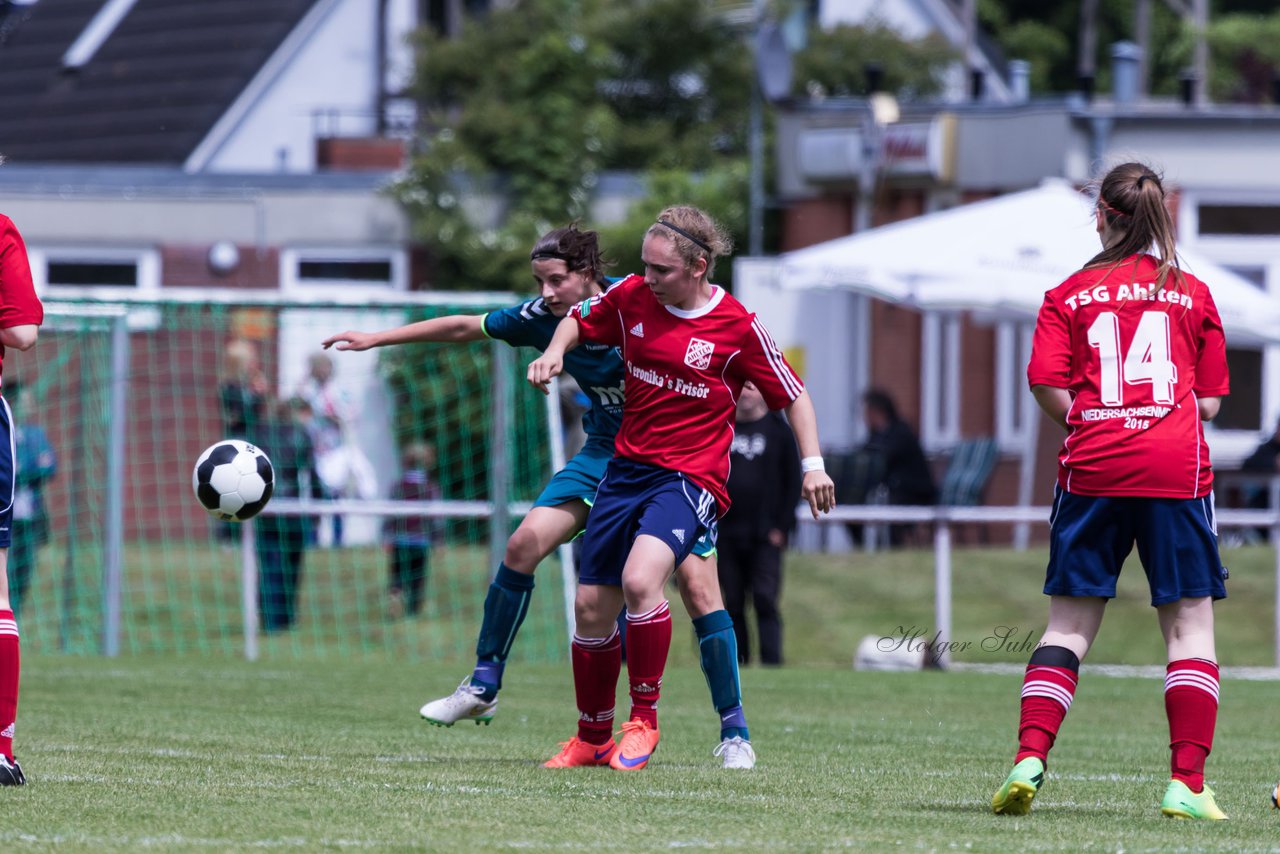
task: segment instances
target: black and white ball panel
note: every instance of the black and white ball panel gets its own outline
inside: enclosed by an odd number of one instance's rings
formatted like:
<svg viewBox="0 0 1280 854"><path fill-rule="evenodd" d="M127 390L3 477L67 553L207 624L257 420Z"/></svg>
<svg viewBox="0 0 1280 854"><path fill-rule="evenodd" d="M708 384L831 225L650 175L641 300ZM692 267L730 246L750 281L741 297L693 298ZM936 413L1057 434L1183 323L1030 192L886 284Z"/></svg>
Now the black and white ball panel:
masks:
<svg viewBox="0 0 1280 854"><path fill-rule="evenodd" d="M192 477L193 489L202 506L214 516L227 521L242 521L253 517L265 507L272 494L274 477L270 460L259 448L241 440L229 439L214 444L204 451L197 460Z"/></svg>

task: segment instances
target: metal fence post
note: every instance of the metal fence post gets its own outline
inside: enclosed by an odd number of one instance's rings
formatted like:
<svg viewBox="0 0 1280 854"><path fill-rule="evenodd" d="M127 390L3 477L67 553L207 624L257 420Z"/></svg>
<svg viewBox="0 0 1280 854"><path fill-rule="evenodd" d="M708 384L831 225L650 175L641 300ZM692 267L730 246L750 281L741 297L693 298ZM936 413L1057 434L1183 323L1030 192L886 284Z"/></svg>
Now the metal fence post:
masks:
<svg viewBox="0 0 1280 854"><path fill-rule="evenodd" d="M949 522L940 518L935 527L934 546L935 560L935 637L939 639L941 646L933 652L933 659L937 666L944 668L950 663L950 656L946 645L952 641L952 602L951 583L952 579L951 556L951 531Z"/></svg>
<svg viewBox="0 0 1280 854"><path fill-rule="evenodd" d="M509 509L510 491L509 444L513 419L513 385L511 378L514 362L514 351L502 342L494 340L491 348L494 407L491 424L489 471L489 493L493 508L489 526L490 564L494 572L505 555L505 545L510 533L510 516Z"/></svg>
<svg viewBox="0 0 1280 854"><path fill-rule="evenodd" d="M259 622L257 600L259 584L259 570L256 553L256 522L252 520L241 523L242 593L242 614L245 660L256 661L259 655L258 639L259 635Z"/></svg>
<svg viewBox="0 0 1280 854"><path fill-rule="evenodd" d="M111 372L109 390L109 405L106 482L110 484L125 484L124 465L127 432L130 347L127 310L113 318L111 330ZM116 657L120 650L123 550L124 502L119 496L106 503L103 572L103 602L102 651L105 656Z"/></svg>

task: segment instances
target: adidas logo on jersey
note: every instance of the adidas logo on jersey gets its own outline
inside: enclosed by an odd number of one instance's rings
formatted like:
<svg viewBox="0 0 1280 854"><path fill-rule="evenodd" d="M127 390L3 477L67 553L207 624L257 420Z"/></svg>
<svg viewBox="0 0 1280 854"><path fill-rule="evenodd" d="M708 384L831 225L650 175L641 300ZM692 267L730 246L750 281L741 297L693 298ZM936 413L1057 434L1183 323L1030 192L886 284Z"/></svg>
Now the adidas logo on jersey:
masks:
<svg viewBox="0 0 1280 854"><path fill-rule="evenodd" d="M685 541L686 533L685 529L673 529L672 532L677 538L682 545Z"/></svg>
<svg viewBox="0 0 1280 854"><path fill-rule="evenodd" d="M644 337L643 324L642 322L638 323L629 330L631 335L642 338Z"/></svg>

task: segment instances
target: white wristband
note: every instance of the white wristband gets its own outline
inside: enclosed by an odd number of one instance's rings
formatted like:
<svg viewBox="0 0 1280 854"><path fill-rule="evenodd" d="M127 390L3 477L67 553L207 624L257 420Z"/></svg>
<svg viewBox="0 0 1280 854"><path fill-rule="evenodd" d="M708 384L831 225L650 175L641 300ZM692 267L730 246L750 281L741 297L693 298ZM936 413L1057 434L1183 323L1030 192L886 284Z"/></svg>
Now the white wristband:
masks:
<svg viewBox="0 0 1280 854"><path fill-rule="evenodd" d="M814 471L825 471L824 461L822 456L805 457L801 461L802 473L808 473Z"/></svg>

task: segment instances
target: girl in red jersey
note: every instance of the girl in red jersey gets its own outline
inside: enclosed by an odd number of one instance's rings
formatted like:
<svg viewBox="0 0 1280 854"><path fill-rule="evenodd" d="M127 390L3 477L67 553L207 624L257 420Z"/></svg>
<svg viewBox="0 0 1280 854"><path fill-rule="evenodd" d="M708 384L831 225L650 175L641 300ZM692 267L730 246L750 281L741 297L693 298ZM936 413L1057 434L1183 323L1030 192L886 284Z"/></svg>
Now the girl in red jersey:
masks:
<svg viewBox="0 0 1280 854"><path fill-rule="evenodd" d="M668 577L730 505L726 489L737 397L746 381L753 382L772 409L786 409L803 457L802 494L816 516L834 506L834 485L823 469L814 410L808 394L759 320L710 280L715 258L730 251L730 241L708 215L692 206L665 209L646 233L642 251L645 275L627 277L606 292L576 306L560 324L543 356L529 365L528 380L542 390L563 368L565 353L583 341L614 346L622 350L626 387L623 419L610 462L590 513L584 540L572 654L579 718L579 731L547 765L553 768L585 763L576 759L588 744L617 770L643 769L659 740L656 709L671 637L671 623L663 588ZM615 689L621 663L614 637L616 616L624 600L627 610L627 659L632 709L616 748L611 735Z"/></svg>
<svg viewBox="0 0 1280 854"><path fill-rule="evenodd" d="M1164 693L1170 732L1171 778L1160 809L1168 817L1224 819L1202 774L1215 729L1219 687L1213 629L1213 600L1226 597L1214 517L1211 467L1201 422L1213 418L1229 389L1223 330L1208 287L1176 266L1174 230L1160 177L1142 163L1125 163L1110 170L1100 184L1095 222L1104 250L1059 286L1047 292L1037 320L1028 378L1033 395L1047 415L1066 429L1052 513L1050 551L1044 592L1051 597L1047 628L1025 671L1015 767L991 800L995 813L1026 814L1043 780L1047 755L1074 695L1080 665L1096 635L1123 562L1136 543L1169 655Z"/></svg>
<svg viewBox="0 0 1280 854"><path fill-rule="evenodd" d="M17 623L10 603L7 567L13 517L13 498L15 490L14 425L7 401L0 408L0 785L21 785L26 781L12 750L18 700L20 660L20 645ZM0 215L0 359L6 347L26 351L36 344L39 326L43 320L43 308L35 293L24 242L11 220Z"/></svg>

